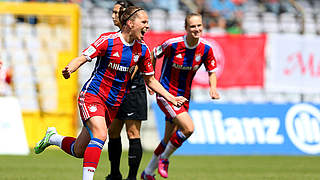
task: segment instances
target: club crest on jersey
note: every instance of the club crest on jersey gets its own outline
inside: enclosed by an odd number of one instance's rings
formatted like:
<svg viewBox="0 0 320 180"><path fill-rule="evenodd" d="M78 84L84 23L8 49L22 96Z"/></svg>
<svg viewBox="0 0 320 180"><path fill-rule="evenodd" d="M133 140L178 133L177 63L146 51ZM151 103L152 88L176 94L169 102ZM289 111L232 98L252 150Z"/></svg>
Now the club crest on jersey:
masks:
<svg viewBox="0 0 320 180"><path fill-rule="evenodd" d="M195 58L196 62L199 62L201 59L201 54L197 54L196 56L195 54Z"/></svg>
<svg viewBox="0 0 320 180"><path fill-rule="evenodd" d="M90 105L89 107L89 111L92 112L96 112L97 111L97 107L94 105Z"/></svg>
<svg viewBox="0 0 320 180"><path fill-rule="evenodd" d="M133 58L134 62L137 62L139 58L139 55L137 53L136 56L135 54Z"/></svg>

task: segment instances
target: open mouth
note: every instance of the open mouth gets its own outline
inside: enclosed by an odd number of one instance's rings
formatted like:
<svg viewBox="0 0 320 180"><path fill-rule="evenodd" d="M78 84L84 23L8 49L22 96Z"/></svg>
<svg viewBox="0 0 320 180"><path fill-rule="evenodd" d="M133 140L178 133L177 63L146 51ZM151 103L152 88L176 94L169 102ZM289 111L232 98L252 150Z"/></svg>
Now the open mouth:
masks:
<svg viewBox="0 0 320 180"><path fill-rule="evenodd" d="M142 36L145 36L143 35L147 32L144 30L141 31Z"/></svg>
<svg viewBox="0 0 320 180"><path fill-rule="evenodd" d="M141 30L141 38L143 39L144 36L146 32L145 30Z"/></svg>

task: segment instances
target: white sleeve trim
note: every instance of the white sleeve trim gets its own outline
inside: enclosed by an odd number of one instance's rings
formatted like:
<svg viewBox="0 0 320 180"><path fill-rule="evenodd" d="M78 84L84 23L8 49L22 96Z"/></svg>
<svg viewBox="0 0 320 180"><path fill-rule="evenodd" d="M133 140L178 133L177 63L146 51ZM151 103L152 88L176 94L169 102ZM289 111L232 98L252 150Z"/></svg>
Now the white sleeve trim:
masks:
<svg viewBox="0 0 320 180"><path fill-rule="evenodd" d="M141 73L144 75L153 75L154 74L154 70L153 72L145 73Z"/></svg>
<svg viewBox="0 0 320 180"><path fill-rule="evenodd" d="M93 60L90 58L91 57L85 54L81 54L84 55L87 61L90 62Z"/></svg>
<svg viewBox="0 0 320 180"><path fill-rule="evenodd" d="M210 71L207 72L217 72L218 68L216 68Z"/></svg>

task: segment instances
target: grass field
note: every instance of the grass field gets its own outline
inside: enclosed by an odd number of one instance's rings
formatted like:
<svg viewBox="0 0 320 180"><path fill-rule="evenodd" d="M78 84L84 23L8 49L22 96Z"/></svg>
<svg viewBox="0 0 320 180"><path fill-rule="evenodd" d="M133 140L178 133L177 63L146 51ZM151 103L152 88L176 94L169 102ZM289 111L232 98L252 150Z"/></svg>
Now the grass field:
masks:
<svg viewBox="0 0 320 180"><path fill-rule="evenodd" d="M225 156L172 156L169 171L169 180L320 180L320 157L314 156ZM0 180L80 180L82 176L82 159L77 159L67 155L61 151L49 149L39 155L31 154L27 156L6 156L0 155ZM103 180L107 172L109 172L109 163L107 163L107 152L103 151L99 165L95 175L95 180ZM127 164L127 152L123 152L121 170L124 176L128 172ZM144 152L139 174L147 164L152 154L149 152ZM157 180L162 179L157 173Z"/></svg>

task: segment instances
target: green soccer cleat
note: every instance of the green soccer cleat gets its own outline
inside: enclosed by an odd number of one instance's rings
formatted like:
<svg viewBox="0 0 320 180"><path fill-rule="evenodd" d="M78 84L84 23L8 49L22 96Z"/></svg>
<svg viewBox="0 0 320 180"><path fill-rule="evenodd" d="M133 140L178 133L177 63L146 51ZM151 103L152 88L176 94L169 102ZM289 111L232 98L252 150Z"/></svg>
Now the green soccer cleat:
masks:
<svg viewBox="0 0 320 180"><path fill-rule="evenodd" d="M47 130L44 138L38 142L34 148L35 154L39 154L43 152L47 147L51 145L49 142L50 137L55 134L57 134L56 128L52 127L49 127Z"/></svg>

